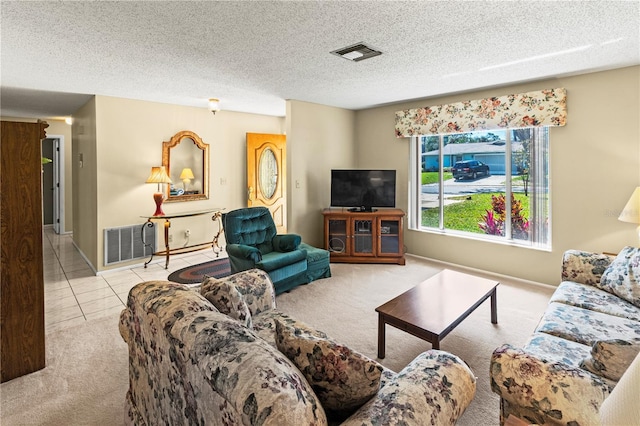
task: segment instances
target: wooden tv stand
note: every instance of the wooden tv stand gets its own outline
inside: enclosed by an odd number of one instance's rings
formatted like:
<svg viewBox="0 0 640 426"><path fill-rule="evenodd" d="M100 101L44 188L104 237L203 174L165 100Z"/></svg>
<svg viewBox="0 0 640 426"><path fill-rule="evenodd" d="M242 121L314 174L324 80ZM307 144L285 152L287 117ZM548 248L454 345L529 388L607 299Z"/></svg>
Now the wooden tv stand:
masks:
<svg viewBox="0 0 640 426"><path fill-rule="evenodd" d="M401 209L378 209L372 212L351 212L345 208L329 208L323 210L324 220L324 246L330 253L330 261L336 263L393 263L401 265L405 265L403 238L403 218L405 214Z"/></svg>

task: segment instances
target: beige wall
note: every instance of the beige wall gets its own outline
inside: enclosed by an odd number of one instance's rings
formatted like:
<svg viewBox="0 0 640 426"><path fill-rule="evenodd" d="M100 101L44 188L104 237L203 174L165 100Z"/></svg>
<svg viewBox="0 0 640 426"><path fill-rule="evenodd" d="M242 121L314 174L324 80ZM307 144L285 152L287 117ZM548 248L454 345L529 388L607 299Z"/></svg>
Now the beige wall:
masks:
<svg viewBox="0 0 640 426"><path fill-rule="evenodd" d="M356 166L354 136L355 111L298 101L287 101L287 150L289 169L288 209L289 231L303 236L303 240L309 244L324 247L322 209L330 205L330 171L334 168L348 168Z"/></svg>
<svg viewBox="0 0 640 426"><path fill-rule="evenodd" d="M101 96L95 96L96 133L95 170L93 163L90 168L96 171L95 195L81 191L79 197L96 197L95 224L82 223L81 227L91 234L91 249L85 252L98 270L126 266L127 262L104 267L103 229L144 223L143 215L151 215L156 210L152 195L158 189L156 184L145 184L152 166L160 166L162 161L162 142L169 141L174 134L184 130L194 131L210 147L210 192L208 200L164 203L163 208L166 214L215 208L230 210L246 206L246 133L284 133L285 118L260 115L221 111L214 115L206 109ZM209 216L199 216L188 219L173 219L171 228L172 248L210 241L217 228ZM187 228L192 232L188 240L183 233ZM95 251L95 256L89 257L89 251ZM83 120L75 119L78 124ZM159 237L160 244L164 237Z"/></svg>
<svg viewBox="0 0 640 426"><path fill-rule="evenodd" d="M205 109L97 96L75 113L71 134L72 148L65 151L66 172L67 198L66 232L73 230L74 241L96 270L103 270L103 229L142 223L141 217L154 211L152 195L156 188L144 183L152 166L161 164L162 143L181 130L194 130L210 147L210 200L164 204L168 213L219 207L229 210L246 206L246 133L287 133L288 165L288 230L299 234L310 244L322 246L323 228L321 210L330 204L330 169L335 168L396 168L398 178L397 207L407 210L408 193L409 140L394 138L394 114L396 110L563 86L568 92L568 118L566 127L551 129L552 227L553 250L549 252L418 231L406 231L405 238L406 252L443 261L545 283L558 284L562 252L570 248L615 252L624 246L639 244L633 225L618 221L617 216L635 187L640 185L640 66L402 103L357 112L293 100L287 102L287 118L221 111L214 116ZM184 223L176 220L172 226L173 248L185 244L184 229L191 229L190 244L209 240L216 227L207 217ZM51 134L66 134L57 124L47 132ZM84 166L79 168L79 154L83 154Z"/></svg>
<svg viewBox="0 0 640 426"><path fill-rule="evenodd" d="M98 167L96 153L96 101L95 97L73 114L74 119L72 127L72 172L73 238L74 243L91 265L94 270L98 269L97 257L98 253L96 242L97 210L97 171ZM82 164L79 163L82 157Z"/></svg>
<svg viewBox="0 0 640 426"><path fill-rule="evenodd" d="M398 207L407 209L407 172L409 165L409 139L395 139L394 134L394 112L398 110L549 88L563 87L567 89L567 125L550 129L552 204L552 251L549 252L419 231L408 231L404 236L408 253L539 282L558 285L562 252L571 248L595 251L618 252L624 245L639 245L634 225L618 221L617 216L636 186L640 186L640 66L621 69L486 90L409 102L361 111L356 113L357 166L362 167L386 167L398 169Z"/></svg>

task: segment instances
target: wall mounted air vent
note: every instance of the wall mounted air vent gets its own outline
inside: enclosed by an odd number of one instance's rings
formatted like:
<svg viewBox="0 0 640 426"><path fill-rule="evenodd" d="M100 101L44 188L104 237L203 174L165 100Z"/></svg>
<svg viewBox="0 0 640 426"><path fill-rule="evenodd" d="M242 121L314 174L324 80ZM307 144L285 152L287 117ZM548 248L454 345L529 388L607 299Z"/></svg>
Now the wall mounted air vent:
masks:
<svg viewBox="0 0 640 426"><path fill-rule="evenodd" d="M130 260L138 259L151 256L156 250L157 245L156 236L156 228L154 223L148 222L143 225L138 224L121 227L104 229L104 264L109 265ZM146 224L152 223L153 227Z"/></svg>
<svg viewBox="0 0 640 426"><path fill-rule="evenodd" d="M383 53L363 43L359 43L354 45L343 48L330 52L330 53L352 61L360 61L377 56Z"/></svg>

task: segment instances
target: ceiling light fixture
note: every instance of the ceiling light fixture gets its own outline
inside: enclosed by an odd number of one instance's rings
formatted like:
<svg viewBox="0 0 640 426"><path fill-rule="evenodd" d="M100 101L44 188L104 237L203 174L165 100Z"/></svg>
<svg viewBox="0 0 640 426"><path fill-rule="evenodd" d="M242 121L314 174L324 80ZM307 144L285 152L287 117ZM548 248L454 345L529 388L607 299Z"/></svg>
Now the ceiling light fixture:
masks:
<svg viewBox="0 0 640 426"><path fill-rule="evenodd" d="M349 46L330 52L332 54L339 56L348 60L356 62L371 58L382 54L382 52L375 49L362 43L359 43Z"/></svg>
<svg viewBox="0 0 640 426"><path fill-rule="evenodd" d="M219 100L220 99L214 98L209 98L208 103L208 108L215 116L216 112L220 111Z"/></svg>

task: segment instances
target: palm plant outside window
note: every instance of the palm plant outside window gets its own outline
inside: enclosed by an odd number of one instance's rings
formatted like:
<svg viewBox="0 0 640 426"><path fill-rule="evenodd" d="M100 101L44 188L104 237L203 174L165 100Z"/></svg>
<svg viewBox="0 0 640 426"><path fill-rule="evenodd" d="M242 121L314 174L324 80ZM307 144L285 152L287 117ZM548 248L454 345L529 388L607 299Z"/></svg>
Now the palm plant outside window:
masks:
<svg viewBox="0 0 640 426"><path fill-rule="evenodd" d="M411 208L414 213L409 225L413 229L486 239L491 241L512 243L550 250L549 133L547 127L536 127L465 133L412 137L412 186Z"/></svg>

